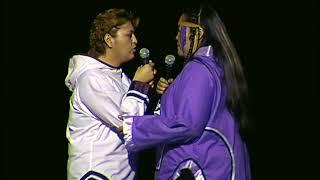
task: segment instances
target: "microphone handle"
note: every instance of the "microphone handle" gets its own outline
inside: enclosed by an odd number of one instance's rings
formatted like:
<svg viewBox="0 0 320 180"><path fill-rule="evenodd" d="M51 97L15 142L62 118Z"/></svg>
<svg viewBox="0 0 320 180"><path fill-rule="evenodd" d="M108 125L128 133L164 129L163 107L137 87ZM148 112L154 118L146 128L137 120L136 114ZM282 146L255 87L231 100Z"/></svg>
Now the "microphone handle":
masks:
<svg viewBox="0 0 320 180"><path fill-rule="evenodd" d="M148 58L142 58L142 65L148 64L149 62L148 63Z"/></svg>
<svg viewBox="0 0 320 180"><path fill-rule="evenodd" d="M171 78L172 78L172 66L170 65L166 65L165 72L165 79L167 80Z"/></svg>

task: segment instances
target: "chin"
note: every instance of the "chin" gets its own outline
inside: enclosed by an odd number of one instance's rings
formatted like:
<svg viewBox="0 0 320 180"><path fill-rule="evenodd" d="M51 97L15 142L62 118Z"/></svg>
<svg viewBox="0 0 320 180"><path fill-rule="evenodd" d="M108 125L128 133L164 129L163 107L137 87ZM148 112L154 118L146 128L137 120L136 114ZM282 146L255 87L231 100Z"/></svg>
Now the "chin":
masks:
<svg viewBox="0 0 320 180"><path fill-rule="evenodd" d="M128 55L128 59L127 57L125 62L128 62L134 59L135 56L133 55L129 56Z"/></svg>

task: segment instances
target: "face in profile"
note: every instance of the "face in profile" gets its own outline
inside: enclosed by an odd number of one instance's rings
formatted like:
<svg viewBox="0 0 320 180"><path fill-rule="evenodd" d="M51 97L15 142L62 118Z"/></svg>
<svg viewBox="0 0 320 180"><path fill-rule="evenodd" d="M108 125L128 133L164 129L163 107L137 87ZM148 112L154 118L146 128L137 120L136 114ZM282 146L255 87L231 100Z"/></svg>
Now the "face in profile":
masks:
<svg viewBox="0 0 320 180"><path fill-rule="evenodd" d="M197 49L198 47L199 33L198 33L199 31L201 35L199 36L202 36L202 30L200 26L196 24L189 22L188 21L188 17L184 14L180 16L178 23L178 32L176 36L177 44L177 51L178 55L184 57L186 59L191 46L191 28L196 28L197 30L194 37L194 43L192 51L193 54Z"/></svg>
<svg viewBox="0 0 320 180"><path fill-rule="evenodd" d="M114 54L115 55L120 59L122 63L129 61L134 58L135 55L134 54L136 50L137 40L136 35L135 37L134 30L135 30L131 22L128 22L124 24L117 27L118 29L115 36L112 37L112 46L111 48Z"/></svg>

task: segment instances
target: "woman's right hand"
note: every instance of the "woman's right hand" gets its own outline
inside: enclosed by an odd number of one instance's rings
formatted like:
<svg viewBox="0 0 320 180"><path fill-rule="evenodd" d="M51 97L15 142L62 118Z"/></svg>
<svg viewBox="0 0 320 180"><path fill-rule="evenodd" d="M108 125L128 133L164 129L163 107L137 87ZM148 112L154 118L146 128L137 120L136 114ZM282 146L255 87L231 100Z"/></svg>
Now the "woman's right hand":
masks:
<svg viewBox="0 0 320 180"><path fill-rule="evenodd" d="M136 72L133 78L133 81L137 81L141 82L148 83L154 79L154 76L156 73L157 72L155 68L154 70L154 66L155 64L151 62L149 62L149 63L139 67L138 68L136 71Z"/></svg>
<svg viewBox="0 0 320 180"><path fill-rule="evenodd" d="M165 78L161 77L158 82L157 84L156 91L158 94L162 95L173 81L173 79L171 78L167 80Z"/></svg>

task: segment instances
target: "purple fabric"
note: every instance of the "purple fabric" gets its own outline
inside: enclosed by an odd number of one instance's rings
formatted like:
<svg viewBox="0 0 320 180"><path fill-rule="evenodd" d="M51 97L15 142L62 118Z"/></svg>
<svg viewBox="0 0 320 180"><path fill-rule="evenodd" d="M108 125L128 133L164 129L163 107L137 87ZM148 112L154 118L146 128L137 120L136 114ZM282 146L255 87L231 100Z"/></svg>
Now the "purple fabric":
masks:
<svg viewBox="0 0 320 180"><path fill-rule="evenodd" d="M150 87L151 86L147 83L136 81L132 81L130 85L129 90L135 90L147 95L149 91Z"/></svg>
<svg viewBox="0 0 320 180"><path fill-rule="evenodd" d="M156 179L171 179L179 165L187 159L193 159L202 170L206 179L231 179L231 172L235 169L235 179L240 180L250 180L250 173L249 160L245 145L240 138L234 118L227 108L226 103L226 86L223 80L223 67L215 60L211 46L199 49L195 55L194 59L188 63L170 86L162 97L161 102L161 114L158 116L145 116L135 117L132 126L132 146L127 148L131 151L135 151L161 144L165 144L164 148L159 150L160 154L157 155L159 168L156 172ZM225 138L232 149L235 162L235 168L233 169L231 155L226 144L221 137L214 133L209 131L205 131L206 127L213 128L222 133Z"/></svg>

